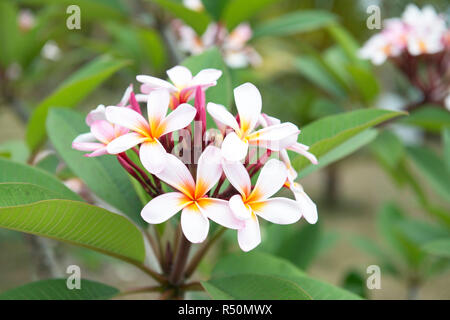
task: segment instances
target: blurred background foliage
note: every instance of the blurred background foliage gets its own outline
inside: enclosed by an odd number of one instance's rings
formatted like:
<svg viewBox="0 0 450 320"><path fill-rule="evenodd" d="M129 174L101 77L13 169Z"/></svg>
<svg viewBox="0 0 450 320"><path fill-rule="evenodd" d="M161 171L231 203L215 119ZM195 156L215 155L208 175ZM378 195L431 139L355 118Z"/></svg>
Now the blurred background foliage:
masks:
<svg viewBox="0 0 450 320"><path fill-rule="evenodd" d="M338 116L332 121L345 121L338 115L344 112L373 108L400 110L416 100L418 95L405 78L389 63L377 68L357 57L357 50L376 30L368 30L366 8L373 3L381 7L382 19L400 16L407 4L433 5L437 11L449 15L450 8L446 0L419 1L321 0L245 0L203 1L205 8L199 12L187 9L177 0L96 1L0 0L0 156L27 163L43 147L47 149L45 123L50 107L71 107L86 112L102 102L106 105L119 101L124 88L135 81L135 74L148 74L165 79L165 70L187 58L176 46L176 40L171 32L170 23L174 17L182 20L201 35L210 21L221 20L231 32L240 22L248 21L255 33L250 43L262 57L262 65L228 70L232 88L246 81L252 81L262 93L265 112L286 121L292 121L308 132L308 124L327 116ZM333 163L327 169L315 172L301 159L294 160L294 166L300 169L301 182L320 209L318 225L268 226L263 230L263 242L255 254L272 254L287 260L302 270L368 298L428 298L449 299L450 212L450 114L441 107L428 105L420 108L401 120L370 132L362 129L348 144L323 155L322 163ZM0 292L38 277L29 262L34 258L27 240L16 233L0 230ZM106 278L116 284L139 282L139 275L120 263L87 250L58 244L54 252L61 265L74 261L85 266L88 276ZM198 277L208 277L222 254L236 251L235 234L227 233L224 242L202 262ZM51 150L35 165L65 180L75 176ZM365 285L367 265L381 265L382 290L368 290ZM81 9L81 30L68 30L66 7L75 2ZM22 21L24 11L33 16L31 24ZM327 131L324 123L309 130Z"/></svg>

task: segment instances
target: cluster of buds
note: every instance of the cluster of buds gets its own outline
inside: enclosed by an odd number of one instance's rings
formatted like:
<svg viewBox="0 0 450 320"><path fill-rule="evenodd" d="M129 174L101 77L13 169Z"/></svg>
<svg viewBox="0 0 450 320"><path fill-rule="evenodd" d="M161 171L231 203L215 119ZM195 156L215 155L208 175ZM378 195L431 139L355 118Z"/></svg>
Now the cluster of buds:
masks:
<svg viewBox="0 0 450 320"><path fill-rule="evenodd" d="M177 39L179 48L182 51L192 55L197 55L214 46L220 48L226 64L231 68L241 68L249 66L258 66L262 60L259 54L250 46L246 43L252 38L252 31L249 23L243 23L237 26L234 30L229 33L225 26L220 23L211 23L206 30L203 35L199 36L193 29L179 20L172 21L172 28Z"/></svg>
<svg viewBox="0 0 450 320"><path fill-rule="evenodd" d="M115 155L123 168L139 182L152 199L142 210L141 217L150 224L163 223L181 211L181 228L186 239L193 243L203 242L207 237L210 220L227 228L237 230L239 246L246 252L255 248L261 241L258 217L276 224L293 224L303 216L309 223L317 222L317 210L315 205L295 180L297 176L290 163L288 149L306 157L313 163L317 163L316 157L308 152L308 147L297 142L300 131L293 123L282 123L277 119L261 113L262 99L259 91L253 84L245 83L234 89L234 97L238 113L235 117L222 105L205 101L205 90L216 84L221 75L221 70L209 69L202 70L194 78L188 68L178 66L166 71L172 83L150 76L138 76L137 80L141 82L141 94L135 96L131 84L127 89L123 98L116 106L99 106L88 114L86 120L91 132L78 136L73 143L73 149L90 152L85 156ZM271 197L283 187L290 189L295 198ZM137 154L144 169L127 155L128 150ZM217 127L208 129L206 111L210 114ZM145 101L147 105L147 118L143 114L138 101ZM252 177L259 172L256 183L252 185ZM163 184L171 187L173 191L167 192ZM194 100L194 107L187 102Z"/></svg>
<svg viewBox="0 0 450 320"><path fill-rule="evenodd" d="M374 64L379 65L383 63L388 59L394 63L407 77L413 86L420 90L423 95L422 101L417 105L425 103L433 103L444 105L450 98L450 86L449 82L450 66L450 31L443 16L436 13L432 6L425 6L422 10L410 3L405 10L401 18L393 18L385 20L383 30L369 39L360 51L360 56L365 59L370 59Z"/></svg>

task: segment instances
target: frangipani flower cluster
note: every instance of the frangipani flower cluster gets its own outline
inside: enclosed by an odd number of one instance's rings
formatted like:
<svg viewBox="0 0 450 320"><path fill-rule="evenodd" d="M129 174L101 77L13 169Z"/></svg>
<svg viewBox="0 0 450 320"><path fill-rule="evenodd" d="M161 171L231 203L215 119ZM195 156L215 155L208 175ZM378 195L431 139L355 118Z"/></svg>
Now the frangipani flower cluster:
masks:
<svg viewBox="0 0 450 320"><path fill-rule="evenodd" d="M407 53L413 56L428 54L434 54L450 49L449 36L449 29L443 16L436 13L432 6L426 6L421 9L411 3L405 10L401 18L394 18L385 20L383 30L368 40L360 52L360 57L371 60L376 66L384 63L387 58L397 57L404 53Z"/></svg>
<svg viewBox="0 0 450 320"><path fill-rule="evenodd" d="M237 230L238 242L242 250L249 251L256 247L261 241L258 217L276 224L293 224L303 216L310 223L317 222L317 208L298 183L294 181L297 175L289 159L288 150L305 156L314 164L318 160L308 151L308 147L297 142L300 131L293 123L284 123L261 112L262 100L260 93L253 84L245 83L234 89L234 97L238 113L235 117L223 106L210 101L206 106L205 91L215 84L221 75L221 70L209 69L202 70L194 78L186 67L176 66L167 72L172 83L149 76L137 76L138 81L144 82L138 99L134 96L132 84L128 87L121 101L115 106L99 106L88 114L86 122L91 132L78 136L73 143L73 149L91 152L86 155L92 157L108 154L115 155L123 168L135 178L152 198L142 210L141 217L150 224L163 223L181 211L180 225L185 238L193 243L203 242L208 236L210 220L226 228ZM224 137L220 142L208 140L206 110L211 115ZM187 147L182 150L183 159L190 159L186 162L173 153L175 149L174 136L183 136L182 142ZM290 189L295 199L273 196L283 187ZM131 160L126 152L136 152L145 170ZM204 138L199 144L188 134L198 129ZM146 117L142 112L138 100L146 102ZM256 182L253 186L250 179L259 172ZM166 192L163 183L172 188L172 192ZM195 100L194 106L187 103L193 96ZM197 160L194 151L199 149L200 153ZM184 97L181 104L180 96Z"/></svg>
<svg viewBox="0 0 450 320"><path fill-rule="evenodd" d="M179 20L173 21L173 30L178 39L179 50L192 55L197 55L212 47L216 46L221 49L225 61L228 66L232 68L243 68L249 66L258 66L261 62L261 56L250 46L246 43L252 38L252 31L249 23L243 23L237 26L234 30L229 33L225 27L219 23L211 23L203 35L199 36L192 28L184 24Z"/></svg>

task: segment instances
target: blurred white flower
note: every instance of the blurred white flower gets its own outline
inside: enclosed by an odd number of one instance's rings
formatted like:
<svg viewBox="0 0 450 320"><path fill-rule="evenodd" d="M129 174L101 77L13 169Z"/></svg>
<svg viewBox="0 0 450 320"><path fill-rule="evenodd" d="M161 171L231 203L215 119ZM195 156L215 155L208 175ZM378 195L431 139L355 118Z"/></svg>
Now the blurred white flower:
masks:
<svg viewBox="0 0 450 320"><path fill-rule="evenodd" d="M201 0L183 0L183 5L189 9L193 10L194 11L202 11L204 8L203 4Z"/></svg>
<svg viewBox="0 0 450 320"><path fill-rule="evenodd" d="M21 10L18 15L18 25L20 29L21 30L25 32L33 28L35 24L35 17L31 10L25 9Z"/></svg>
<svg viewBox="0 0 450 320"><path fill-rule="evenodd" d="M446 108L446 109L450 111L450 93L445 99L444 103Z"/></svg>
<svg viewBox="0 0 450 320"><path fill-rule="evenodd" d="M60 59L61 57L61 51L56 42L52 40L50 40L46 42L41 51L41 56L49 60L56 61Z"/></svg>

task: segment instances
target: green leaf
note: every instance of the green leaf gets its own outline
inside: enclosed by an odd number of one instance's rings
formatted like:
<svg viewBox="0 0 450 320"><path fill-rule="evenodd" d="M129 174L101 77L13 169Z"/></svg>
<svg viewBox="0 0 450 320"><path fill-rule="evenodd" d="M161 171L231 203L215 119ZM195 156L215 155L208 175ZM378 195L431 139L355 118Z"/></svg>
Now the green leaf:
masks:
<svg viewBox="0 0 450 320"><path fill-rule="evenodd" d="M244 0L246 1L238 0L231 0L227 6L224 11L223 15L223 19L225 22L228 29L232 30L238 25L242 22L249 20L253 16L259 11L265 7L280 0Z"/></svg>
<svg viewBox="0 0 450 320"><path fill-rule="evenodd" d="M43 187L27 183L0 183L0 207L7 207L12 206L23 205L32 203L43 200L58 199L64 198L61 195L53 191L51 191Z"/></svg>
<svg viewBox="0 0 450 320"><path fill-rule="evenodd" d="M313 172L317 171L317 170L346 157L351 154L355 152L359 149L373 141L376 137L378 133L376 129L368 129L351 138L335 148L331 150L322 156L318 158L319 163L316 165L310 164L299 172L298 179L302 179ZM294 167L295 165L295 161L298 161L299 157L294 159Z"/></svg>
<svg viewBox="0 0 450 320"><path fill-rule="evenodd" d="M445 258L450 258L450 238L445 238L447 239L442 239L431 241L422 246L423 250L432 255Z"/></svg>
<svg viewBox="0 0 450 320"><path fill-rule="evenodd" d="M358 57L358 53L360 46L350 33L343 27L337 24L330 26L327 29L331 35L344 51L346 55L354 65L358 65L364 67L368 69L370 65L368 62L363 60Z"/></svg>
<svg viewBox="0 0 450 320"><path fill-rule="evenodd" d="M223 72L222 76L218 80L216 86L209 88L206 92L206 101L221 104L227 107L230 107L232 99L232 91L230 74L224 62L220 52L217 48L212 48L199 55L192 56L183 61L182 65L186 67L191 71L193 75L206 68L213 68L221 70Z"/></svg>
<svg viewBox="0 0 450 320"><path fill-rule="evenodd" d="M308 276L287 261L270 255L258 252L242 254L236 254L225 257L220 260L214 269L213 274L213 281L217 275L217 279L226 279L225 275L232 276L247 274L273 276L295 283L312 299L361 299L352 293Z"/></svg>
<svg viewBox="0 0 450 320"><path fill-rule="evenodd" d="M405 153L405 149L402 141L398 138L396 134L390 131L383 131L377 138L370 146L372 151L380 161L391 169L395 169L400 163Z"/></svg>
<svg viewBox="0 0 450 320"><path fill-rule="evenodd" d="M369 128L379 124L385 121L404 114L405 113L379 109L365 109L348 112L323 118L312 123L303 128L300 138L300 142L309 146L309 151L319 158L359 133ZM304 157L295 158L294 166L298 171L307 167L310 163Z"/></svg>
<svg viewBox="0 0 450 320"><path fill-rule="evenodd" d="M123 60L116 60L106 56L101 56L84 66L63 83L49 96L40 103L34 111L28 124L26 136L26 140L30 150L35 151L45 139L46 134L45 127L45 123L48 111L51 107L70 108L76 105L108 78L117 71L129 63Z"/></svg>
<svg viewBox="0 0 450 320"><path fill-rule="evenodd" d="M181 19L186 24L190 26L195 30L198 35L202 35L206 29L211 20L207 14L203 12L197 12L189 9L182 4L178 2L171 0L151 0L156 3L171 13L175 16Z"/></svg>
<svg viewBox="0 0 450 320"><path fill-rule="evenodd" d="M365 68L358 65L348 65L347 69L353 78L353 82L361 97L364 102L368 104L374 100L378 94L380 90L380 88L377 80L373 73Z"/></svg>
<svg viewBox="0 0 450 320"><path fill-rule="evenodd" d="M115 156L111 156L107 155L93 158L85 157L83 152L72 149L72 142L76 136L89 130L84 121L84 117L76 111L64 109L52 109L47 120L47 128L50 139L55 148L72 172L82 179L95 194L130 217L133 221L141 225L145 225L145 222L141 219L140 214L142 207L138 196L134 189L127 172L119 164Z"/></svg>
<svg viewBox="0 0 450 320"><path fill-rule="evenodd" d="M0 56L0 66L6 67L10 64L15 60L15 50L17 45L17 41L19 36L19 31L17 25L17 10L16 5L9 1L0 1L0 41L1 45Z"/></svg>
<svg viewBox="0 0 450 320"><path fill-rule="evenodd" d="M0 208L0 227L50 238L89 248L132 263L143 263L145 256L145 250L143 237L140 231L125 217L108 211L102 208L80 202L68 200L45 200L30 204Z"/></svg>
<svg viewBox="0 0 450 320"><path fill-rule="evenodd" d="M444 156L444 162L446 165L447 171L450 172L450 127L444 129L442 134L443 138L442 137L444 148L444 152L443 150Z"/></svg>
<svg viewBox="0 0 450 320"><path fill-rule="evenodd" d="M312 31L333 23L336 19L335 15L326 11L314 10L300 10L302 11L293 12L276 18L263 23L255 27L253 31L253 38L264 36L278 36L287 35L304 32Z"/></svg>
<svg viewBox="0 0 450 320"><path fill-rule="evenodd" d="M228 276L226 277L213 279L206 282L202 282L203 287L213 299L228 300L309 300L311 299L298 285L291 281L279 277L264 275L242 274L240 275Z"/></svg>
<svg viewBox="0 0 450 320"><path fill-rule="evenodd" d="M442 107L430 105L425 105L412 112L409 117L402 119L402 123L420 127L432 132L439 132L445 127L450 127L450 113L446 110L442 109Z"/></svg>
<svg viewBox="0 0 450 320"><path fill-rule="evenodd" d="M447 170L446 165L443 160L438 157L433 151L428 148L424 147L408 147L407 151L414 163L419 168L430 184L438 194L449 202L450 202L450 172Z"/></svg>
<svg viewBox="0 0 450 320"><path fill-rule="evenodd" d="M355 270L351 270L345 275L342 286L345 289L356 294L357 295L362 297L367 298L367 288L365 278L361 273Z"/></svg>
<svg viewBox="0 0 450 320"><path fill-rule="evenodd" d="M0 144L0 154L4 155L11 160L23 163L26 163L28 159L30 153L26 144L21 140L11 140Z"/></svg>
<svg viewBox="0 0 450 320"><path fill-rule="evenodd" d="M80 280L80 289L68 289L66 279L48 279L29 283L24 285L7 291L0 294L0 300L97 300L110 299L119 293L119 290L113 287L94 281L83 279Z"/></svg>
<svg viewBox="0 0 450 320"><path fill-rule="evenodd" d="M208 0L202 0L203 5L208 13L217 21L221 20L222 15L224 10L228 4L230 0L212 0L214 1Z"/></svg>
<svg viewBox="0 0 450 320"><path fill-rule="evenodd" d="M43 170L23 164L0 158L0 183L13 182L19 182L28 183L40 186L57 194L61 195L61 198L73 200L82 200L80 196L73 192L54 176Z"/></svg>

